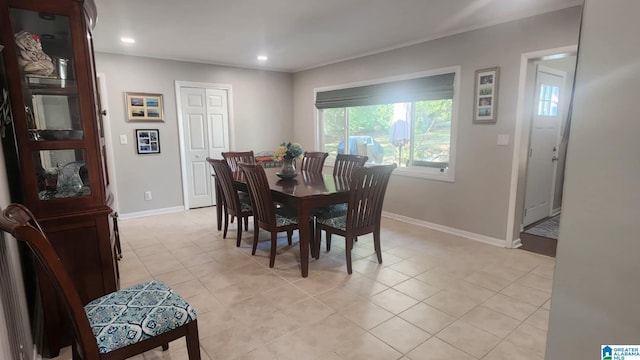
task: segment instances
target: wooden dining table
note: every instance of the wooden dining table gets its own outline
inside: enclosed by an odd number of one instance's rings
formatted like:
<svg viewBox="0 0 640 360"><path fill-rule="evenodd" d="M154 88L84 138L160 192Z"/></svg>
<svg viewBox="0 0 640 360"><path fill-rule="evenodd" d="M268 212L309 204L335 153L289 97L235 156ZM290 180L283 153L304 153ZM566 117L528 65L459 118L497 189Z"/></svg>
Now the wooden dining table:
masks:
<svg viewBox="0 0 640 360"><path fill-rule="evenodd" d="M282 179L276 175L281 170L278 168L264 168L268 180L273 200L297 209L297 216L299 220L299 239L301 270L302 277L308 277L310 243L313 244L313 231L309 222L301 219L309 219L313 208L348 202L349 195L349 179L345 177L335 177L331 174L313 173L304 171L300 171L294 179ZM239 170L233 174L238 190L247 191L247 185L242 174ZM221 224L222 216L222 206L216 206L218 224ZM311 255L317 258L316 246L311 246ZM222 199L222 195L216 192L216 199Z"/></svg>

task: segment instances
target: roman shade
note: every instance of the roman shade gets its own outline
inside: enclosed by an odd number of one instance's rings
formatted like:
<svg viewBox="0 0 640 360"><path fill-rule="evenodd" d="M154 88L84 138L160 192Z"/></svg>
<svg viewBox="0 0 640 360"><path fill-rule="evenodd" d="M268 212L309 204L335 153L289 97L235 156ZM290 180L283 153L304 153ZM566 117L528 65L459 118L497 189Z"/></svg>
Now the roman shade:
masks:
<svg viewBox="0 0 640 360"><path fill-rule="evenodd" d="M375 84L348 88L317 92L315 105L317 109L336 108L396 103L403 102L410 102L428 100L453 99L455 73L446 73L437 75Z"/></svg>

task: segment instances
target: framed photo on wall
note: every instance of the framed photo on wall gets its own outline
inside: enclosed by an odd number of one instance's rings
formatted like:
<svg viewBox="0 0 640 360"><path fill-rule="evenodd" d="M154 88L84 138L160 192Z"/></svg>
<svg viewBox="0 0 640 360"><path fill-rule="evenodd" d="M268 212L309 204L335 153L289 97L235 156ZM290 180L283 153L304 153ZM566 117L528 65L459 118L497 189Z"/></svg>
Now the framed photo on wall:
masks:
<svg viewBox="0 0 640 360"><path fill-rule="evenodd" d="M160 153L159 129L136 129L136 145L138 154L155 154Z"/></svg>
<svg viewBox="0 0 640 360"><path fill-rule="evenodd" d="M497 117L498 94L499 72L499 67L494 67L492 68L482 69L475 71L474 105L473 123L497 123Z"/></svg>
<svg viewBox="0 0 640 360"><path fill-rule="evenodd" d="M140 93L134 93L126 92L125 97L128 121L146 121L144 122L163 121L163 101L162 94Z"/></svg>

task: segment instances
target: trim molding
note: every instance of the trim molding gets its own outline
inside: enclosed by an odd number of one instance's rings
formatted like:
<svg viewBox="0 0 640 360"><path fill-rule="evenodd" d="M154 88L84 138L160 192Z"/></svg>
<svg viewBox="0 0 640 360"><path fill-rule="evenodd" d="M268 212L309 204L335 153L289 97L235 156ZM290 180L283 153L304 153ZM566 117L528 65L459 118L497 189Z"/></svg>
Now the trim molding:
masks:
<svg viewBox="0 0 640 360"><path fill-rule="evenodd" d="M513 248L519 248L523 246L522 242L520 238L514 240L512 246L513 244Z"/></svg>
<svg viewBox="0 0 640 360"><path fill-rule="evenodd" d="M411 224L428 228L450 234L491 245L502 247L506 247L506 241L501 239L494 238L474 233L454 228L417 219L408 217L401 215L384 211L383 210L382 215L389 218Z"/></svg>
<svg viewBox="0 0 640 360"><path fill-rule="evenodd" d="M178 212L185 211L185 206L176 206L176 207L156 209L152 210L136 212L124 214L119 214L118 218L122 220L131 219L145 217L149 216L165 214Z"/></svg>

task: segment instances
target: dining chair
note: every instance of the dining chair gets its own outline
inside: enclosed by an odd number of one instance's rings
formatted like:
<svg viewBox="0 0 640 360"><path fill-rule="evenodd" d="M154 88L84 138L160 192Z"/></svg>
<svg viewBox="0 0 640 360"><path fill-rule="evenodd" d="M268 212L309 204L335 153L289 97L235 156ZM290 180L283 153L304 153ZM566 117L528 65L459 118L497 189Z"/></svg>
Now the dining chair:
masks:
<svg viewBox="0 0 640 360"><path fill-rule="evenodd" d="M364 166L368 160L368 156L345 154L337 154L334 164L333 176L344 180L349 181L354 170L360 168L364 167ZM315 209L313 213L317 222L318 219L326 219L346 215L347 207L346 202L341 204L336 204L325 207ZM326 233L326 247L327 251L330 251L331 233ZM316 256L319 257L319 251Z"/></svg>
<svg viewBox="0 0 640 360"><path fill-rule="evenodd" d="M329 154L325 152L305 152L303 156L300 168L301 171L317 173L322 173L325 161Z"/></svg>
<svg viewBox="0 0 640 360"><path fill-rule="evenodd" d="M64 265L32 213L21 204L9 204L0 215L0 229L18 240L26 243L36 259L42 264L45 273L51 280L63 307L70 319L73 331L72 352L72 359L95 360L105 360L126 359L160 346L167 351L169 342L185 336L189 360L200 360L200 353L196 312L187 302L169 287L160 281L150 281L108 294L94 300L83 306L81 299Z"/></svg>
<svg viewBox="0 0 640 360"><path fill-rule="evenodd" d="M242 163L239 166L244 174L248 189L253 210L254 226L254 238L252 250L254 256L257 248L259 233L259 229L263 229L270 232L271 238L270 258L269 267L273 269L275 262L276 251L277 245L277 233L282 232L287 232L288 244L292 244L291 234L294 230L299 229L297 215L297 210L286 206L277 206L273 201L267 177L262 166Z"/></svg>
<svg viewBox="0 0 640 360"><path fill-rule="evenodd" d="M242 220L244 220L245 231L248 229L248 218L253 215L250 199L247 197L240 197L234 181L233 174L230 167L226 161L221 159L215 159L207 158L207 160L213 168L219 184L221 192L223 196L225 205L224 210L224 219L223 238L226 238L228 227L229 217L238 217L236 246L239 247L241 243L242 231Z"/></svg>
<svg viewBox="0 0 640 360"><path fill-rule="evenodd" d="M256 164L254 153L254 151L250 150L248 151L222 152L221 154L228 164L232 172L240 171L238 164L241 163ZM249 201L247 192L240 191L239 194L240 198ZM231 215L231 223L233 223L235 217ZM247 224L245 224L245 230L249 230ZM225 205L223 201L223 209L226 208L226 203Z"/></svg>
<svg viewBox="0 0 640 360"><path fill-rule="evenodd" d="M382 264L380 240L380 228L382 207L386 190L391 173L398 166L394 164L359 168L353 172L350 182L350 194L346 214L342 215L323 218L316 218L314 242L318 254L320 250L320 243L321 231L324 230L327 236L327 244L329 248L330 234L336 234L344 237L346 242L345 247L347 267L348 274L352 274L352 266L351 253L354 239L358 236L373 233L374 246L379 264Z"/></svg>

